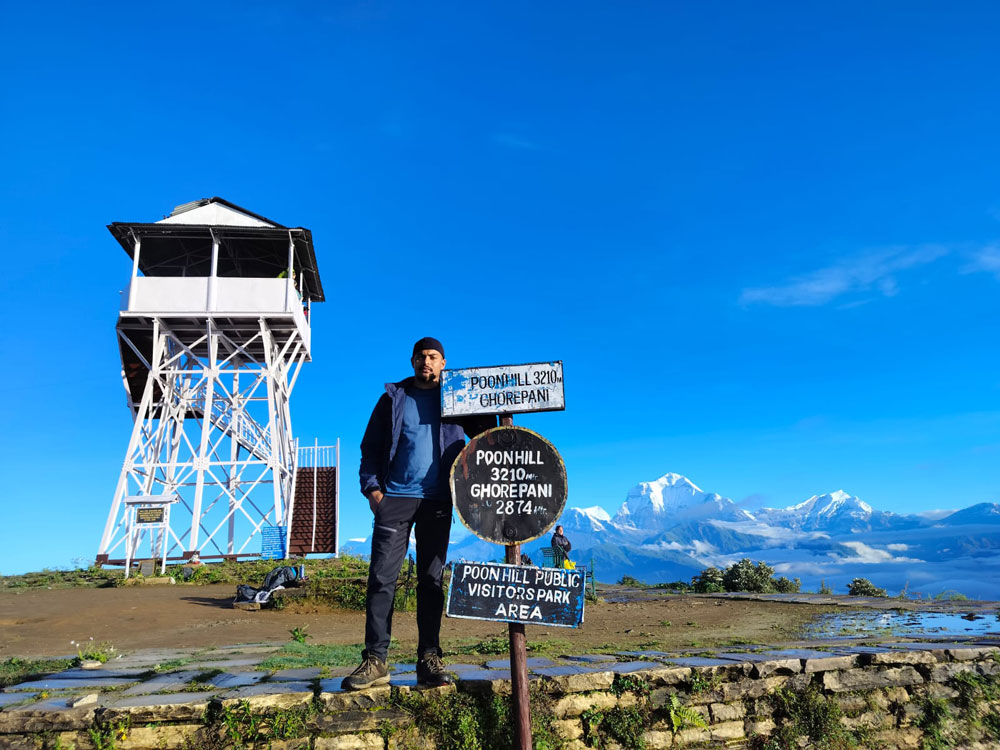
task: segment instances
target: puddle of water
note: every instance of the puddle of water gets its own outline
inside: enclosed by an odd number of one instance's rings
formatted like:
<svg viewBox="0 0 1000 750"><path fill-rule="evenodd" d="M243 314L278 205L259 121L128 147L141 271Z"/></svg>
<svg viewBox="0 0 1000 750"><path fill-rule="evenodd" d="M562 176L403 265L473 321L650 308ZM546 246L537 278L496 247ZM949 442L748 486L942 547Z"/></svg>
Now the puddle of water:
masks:
<svg viewBox="0 0 1000 750"><path fill-rule="evenodd" d="M1000 635L1000 615L964 614L954 613L899 611L856 611L854 612L822 615L805 627L805 637L825 639L842 637L849 638L865 637L870 635L904 637L925 636L944 637Z"/></svg>

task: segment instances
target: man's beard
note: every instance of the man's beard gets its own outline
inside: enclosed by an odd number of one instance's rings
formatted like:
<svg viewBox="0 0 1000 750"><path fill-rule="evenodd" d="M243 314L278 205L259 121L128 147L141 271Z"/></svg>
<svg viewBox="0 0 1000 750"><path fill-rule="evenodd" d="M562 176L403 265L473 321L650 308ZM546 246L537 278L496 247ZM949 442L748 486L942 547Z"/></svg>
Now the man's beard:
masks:
<svg viewBox="0 0 1000 750"><path fill-rule="evenodd" d="M437 382L434 373L432 372L425 374L421 372L415 372L415 377L419 382L427 384L432 384Z"/></svg>

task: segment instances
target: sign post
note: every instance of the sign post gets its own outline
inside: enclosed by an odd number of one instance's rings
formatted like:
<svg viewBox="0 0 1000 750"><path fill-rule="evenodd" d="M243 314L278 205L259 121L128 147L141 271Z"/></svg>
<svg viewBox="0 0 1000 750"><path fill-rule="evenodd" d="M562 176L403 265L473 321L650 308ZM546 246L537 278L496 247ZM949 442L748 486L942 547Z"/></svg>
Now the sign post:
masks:
<svg viewBox="0 0 1000 750"><path fill-rule="evenodd" d="M286 545L288 533L288 527L283 525L263 527L261 530L261 559L285 559L288 557Z"/></svg>
<svg viewBox="0 0 1000 750"><path fill-rule="evenodd" d="M548 578L521 567L521 544L542 536L555 524L564 509L568 490L565 466L554 446L537 433L513 426L513 413L560 410L565 408L561 361L446 371L442 374L442 416L500 414L500 426L476 436L467 444L451 469L451 490L460 519L477 537L505 546L505 565L457 563L453 571L447 610L448 616L507 621L517 748L528 750L532 747L529 686L527 670L525 622L576 628L583 616L583 575L559 576L558 586L551 572ZM578 586L580 594L570 602Z"/></svg>
<svg viewBox="0 0 1000 750"><path fill-rule="evenodd" d="M161 557L160 574L165 574L167 535L169 528L169 516L170 506L178 500L173 496L129 496L124 499L126 507L126 526L125 578L129 577L133 557L138 548L144 531L149 533L150 551L155 563L156 556ZM153 537L153 531L157 532L157 542ZM156 554L159 546L159 555Z"/></svg>

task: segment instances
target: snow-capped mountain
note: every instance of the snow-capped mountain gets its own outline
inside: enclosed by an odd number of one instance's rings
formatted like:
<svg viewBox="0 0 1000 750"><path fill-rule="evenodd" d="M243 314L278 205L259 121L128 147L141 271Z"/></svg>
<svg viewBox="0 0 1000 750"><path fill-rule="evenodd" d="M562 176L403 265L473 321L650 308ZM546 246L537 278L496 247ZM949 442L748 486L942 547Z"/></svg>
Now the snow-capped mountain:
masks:
<svg viewBox="0 0 1000 750"><path fill-rule="evenodd" d="M871 530L875 528L905 528L914 525L912 520L892 513L873 510L870 505L842 490L813 496L801 503L781 509L763 508L754 513L757 520L772 524L779 524L796 530L846 533Z"/></svg>
<svg viewBox="0 0 1000 750"><path fill-rule="evenodd" d="M612 582L627 574L647 583L688 579L707 566L725 567L744 557L767 562L780 575L802 578L804 588L817 588L821 580L841 591L853 577L868 577L882 587L939 592L965 580L965 595L1000 599L1000 504L984 503L933 519L881 511L843 490L813 496L800 503L783 508L764 508L752 513L737 506L731 499L705 491L680 474L668 473L655 480L634 485L613 517L603 507L567 508L559 521L573 545L573 559L595 562L598 580ZM501 556L497 547L470 536L456 542L450 551L452 559L493 559ZM540 548L551 544L548 535L523 546L525 554L541 560Z"/></svg>
<svg viewBox="0 0 1000 750"><path fill-rule="evenodd" d="M982 503L971 506L940 519L936 523L940 525L953 526L968 524L991 523L1000 523L1000 504L992 503Z"/></svg>
<svg viewBox="0 0 1000 750"><path fill-rule="evenodd" d="M705 492L684 476L674 473L669 473L652 482L643 482L632 488L612 521L616 526L625 527L652 532L663 531L682 522L711 517L718 520L752 520L752 516L735 505L732 501L717 494Z"/></svg>
<svg viewBox="0 0 1000 750"><path fill-rule="evenodd" d="M595 506L587 508L567 508L560 522L566 530L583 531L593 533L607 530L612 518L605 509L599 506Z"/></svg>

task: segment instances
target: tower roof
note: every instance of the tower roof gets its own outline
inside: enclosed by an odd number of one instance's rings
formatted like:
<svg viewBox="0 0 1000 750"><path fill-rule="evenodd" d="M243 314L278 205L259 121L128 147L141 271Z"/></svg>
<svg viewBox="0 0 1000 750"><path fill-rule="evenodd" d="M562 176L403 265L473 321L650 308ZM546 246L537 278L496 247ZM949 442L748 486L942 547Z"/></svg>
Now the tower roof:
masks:
<svg viewBox="0 0 1000 750"><path fill-rule="evenodd" d="M214 197L192 201L176 206L169 215L157 223L172 223L176 224L252 226L287 228L280 224L219 197Z"/></svg>
<svg viewBox="0 0 1000 750"><path fill-rule="evenodd" d="M190 201L175 207L169 216L155 223L113 222L107 228L131 258L134 253L134 241L141 240L139 268L145 275L166 276L208 276L210 272L213 236L219 240L219 275L264 278L276 277L287 267L289 240L294 244L294 267L299 278L298 286L304 298L317 302L325 300L314 251L311 230L301 227L287 227L218 197Z"/></svg>

